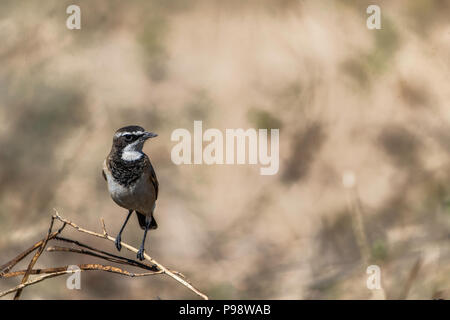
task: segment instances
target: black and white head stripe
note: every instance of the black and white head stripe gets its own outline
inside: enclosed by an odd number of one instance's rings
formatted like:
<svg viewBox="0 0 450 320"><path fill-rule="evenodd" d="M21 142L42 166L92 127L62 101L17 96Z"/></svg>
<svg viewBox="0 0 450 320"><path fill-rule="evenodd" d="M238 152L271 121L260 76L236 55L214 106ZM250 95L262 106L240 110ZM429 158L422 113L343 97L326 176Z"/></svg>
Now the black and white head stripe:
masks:
<svg viewBox="0 0 450 320"><path fill-rule="evenodd" d="M145 129L139 126L133 125L129 126L126 126L121 128L116 131L115 136L116 137L120 137L126 135L141 135L145 133Z"/></svg>
<svg viewBox="0 0 450 320"><path fill-rule="evenodd" d="M144 131L133 131L131 132L126 131L122 132L118 132L114 135L117 137L119 137L127 135L141 136L142 135L146 132Z"/></svg>

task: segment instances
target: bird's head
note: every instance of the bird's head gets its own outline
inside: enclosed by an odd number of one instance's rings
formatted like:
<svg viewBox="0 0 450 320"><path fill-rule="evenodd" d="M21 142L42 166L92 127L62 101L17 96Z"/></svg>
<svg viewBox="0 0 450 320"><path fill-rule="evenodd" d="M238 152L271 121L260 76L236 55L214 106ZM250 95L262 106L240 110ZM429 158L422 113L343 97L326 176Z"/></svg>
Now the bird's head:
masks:
<svg viewBox="0 0 450 320"><path fill-rule="evenodd" d="M116 151L122 154L122 159L128 161L133 161L139 159L142 155L142 149L144 144L147 139L152 138L157 136L157 134L150 132L146 131L142 127L133 125L120 128L115 133L113 139L113 147Z"/></svg>

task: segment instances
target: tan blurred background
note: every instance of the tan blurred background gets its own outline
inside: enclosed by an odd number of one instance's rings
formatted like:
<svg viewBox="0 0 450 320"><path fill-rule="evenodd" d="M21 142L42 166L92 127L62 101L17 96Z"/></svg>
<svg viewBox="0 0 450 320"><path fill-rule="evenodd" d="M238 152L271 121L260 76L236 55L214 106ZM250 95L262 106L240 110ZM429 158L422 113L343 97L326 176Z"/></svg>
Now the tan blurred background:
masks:
<svg viewBox="0 0 450 320"><path fill-rule="evenodd" d="M0 2L0 265L44 236L54 207L63 215L91 230L101 231L99 218L104 217L109 232L115 236L127 213L111 201L101 174L102 161L110 149L113 131L124 125L137 124L160 134L145 146L160 179L160 192L156 213L159 229L148 234L147 249L158 261L185 274L200 289L214 299L292 299L449 298L450 281L450 19L450 2L445 0L362 1L263 0L243 1L11 1ZM273 176L259 176L259 166L218 165L176 166L170 161L171 132L178 127L193 130L193 120L203 120L203 128L280 128L280 172ZM52 279L26 289L22 297L30 299L163 299L196 298L194 294L167 277L133 278L95 271L82 273L82 290L66 290L65 277ZM48 252L38 261L38 267L95 262L93 258ZM370 264L380 265L384 292L366 289L366 267ZM65 9L71 4L81 5L81 30L67 30ZM380 4L383 30L366 29L367 5ZM133 216L121 239L138 247L142 234ZM17 284L17 279L0 279L0 291ZM354 177L357 185L352 189L343 186L343 177ZM88 244L105 245L88 238L80 237ZM103 248L115 254L113 243Z"/></svg>

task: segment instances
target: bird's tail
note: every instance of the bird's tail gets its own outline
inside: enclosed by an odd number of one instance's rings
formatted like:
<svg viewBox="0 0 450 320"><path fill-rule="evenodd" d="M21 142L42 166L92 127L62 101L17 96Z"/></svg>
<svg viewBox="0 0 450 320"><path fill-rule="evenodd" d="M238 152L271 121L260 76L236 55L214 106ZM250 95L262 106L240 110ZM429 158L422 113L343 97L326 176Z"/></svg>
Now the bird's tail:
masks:
<svg viewBox="0 0 450 320"><path fill-rule="evenodd" d="M145 230L146 222L146 215L136 211L137 216L140 227L144 230ZM157 229L158 225L154 217L153 216L153 212L151 215L152 220L150 224L150 229Z"/></svg>

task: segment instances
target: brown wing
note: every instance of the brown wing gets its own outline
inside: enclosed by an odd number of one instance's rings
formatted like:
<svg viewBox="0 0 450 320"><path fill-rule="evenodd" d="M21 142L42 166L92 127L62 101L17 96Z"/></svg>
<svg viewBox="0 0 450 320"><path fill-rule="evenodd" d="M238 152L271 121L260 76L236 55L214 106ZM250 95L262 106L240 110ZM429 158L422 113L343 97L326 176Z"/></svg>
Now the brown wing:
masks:
<svg viewBox="0 0 450 320"><path fill-rule="evenodd" d="M105 169L106 169L108 168L106 159L103 163L102 174L102 175L106 182L107 180L107 178L105 173Z"/></svg>
<svg viewBox="0 0 450 320"><path fill-rule="evenodd" d="M150 179L152 184L153 184L155 191L155 199L159 198L158 197L159 185L159 183L157 179L155 171L150 161L149 160L150 175Z"/></svg>

